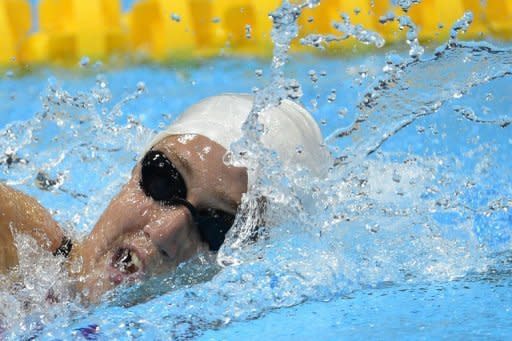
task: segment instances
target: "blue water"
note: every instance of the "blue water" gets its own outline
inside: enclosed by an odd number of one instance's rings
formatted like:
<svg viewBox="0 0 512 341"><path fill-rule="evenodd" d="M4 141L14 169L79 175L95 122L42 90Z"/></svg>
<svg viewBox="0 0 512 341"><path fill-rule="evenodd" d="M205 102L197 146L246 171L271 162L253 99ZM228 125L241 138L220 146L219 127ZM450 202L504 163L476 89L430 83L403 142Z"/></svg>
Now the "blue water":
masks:
<svg viewBox="0 0 512 341"><path fill-rule="evenodd" d="M499 48L484 43L462 43L429 51L418 60L411 60L401 48L348 57L293 56L284 69L285 77L296 79L303 93L301 101L317 121L338 164L322 182L300 174L271 173L259 189L268 199L266 235L255 243L236 249L236 235L230 236L218 257L232 263L222 268L212 259L198 258L180 266L177 272L131 288L122 288L106 296L98 306L84 307L72 298L56 306L44 303L44 284L50 268L44 259L26 261L28 283L39 283L42 289L29 285L14 298L1 286L0 313L7 317L6 339L189 339L303 339L476 338L507 339L512 335L511 254L512 208L512 96L512 53L505 45ZM123 183L152 135L172 122L186 107L205 97L225 92L251 92L268 86L271 72L268 60L224 58L187 66L132 66L120 70L102 65L88 65L78 70L39 69L27 75L9 71L0 79L0 180L33 195L48 208L63 227L79 238L90 230L107 204ZM51 180L51 186L40 186L40 178ZM33 302L31 308L22 308L25 301Z"/></svg>
<svg viewBox="0 0 512 341"><path fill-rule="evenodd" d="M42 322L36 313L24 317L18 324L32 331L24 332L16 327L12 335L35 335L47 339L83 336L105 338L139 337L145 339L188 338L219 339L275 337L286 339L390 338L475 337L507 338L512 332L510 281L510 241L512 217L507 210L485 211L470 214L460 211L424 213L412 210L406 221L412 231L418 228L415 219L434 219L440 224L439 233L449 240L461 237L461 245L470 245L462 256L438 249L444 244L428 246L412 257L438 258L437 264L447 269L422 274L419 266L410 265L410 277L394 273L410 261L401 235L407 228L391 231L379 241L360 227L375 223L386 224L402 224L404 216L391 216L360 207L360 213L353 212L355 221L337 224L337 229L350 228L341 235L325 230L334 240L318 239L296 226L297 233L283 227L269 243L264 262L255 261L222 270L212 280L210 275L181 284L167 280L162 292L150 294L148 302L107 304L86 309L72 308L70 317L44 318ZM216 60L197 66L177 69L146 66L115 71L101 70L109 92L104 104L93 103L95 107L77 108L58 125L58 109L48 104L53 88L69 91L74 97L100 98L96 69L81 75L63 70L41 71L35 74L3 79L0 86L3 134L3 148L10 143L6 138L6 127L32 127L37 138L20 148L18 155L30 161L27 165L2 166L2 179L34 195L62 221L80 234L89 230L105 205L126 178L142 145L130 145L128 150L115 151L119 147L126 148L126 141L137 140L136 125L132 126L126 120L138 121L146 133L158 130L189 105L204 97L225 91L249 91L265 82L253 72L259 68L268 73L267 62L254 60ZM509 116L511 80L506 77L472 89L470 95L452 101L430 116L423 117L391 138L369 160L376 166L398 168L404 159L413 156L426 159L436 157L446 162L431 174L450 177L450 184L437 189L451 201L477 210L498 199L511 200L511 128L471 122L454 113L453 105L471 106L476 112L487 106L485 118ZM353 69L363 65L377 74L384 57L380 55L333 61L315 57L295 57L287 72L303 85L303 102L316 118L326 136L349 123L371 80L354 81ZM101 115L102 110L110 111L115 104L135 92L140 81L145 82L145 89L138 98L124 104L121 114L103 127L79 129L81 135L75 136L68 131L82 114ZM34 187L35 172L45 168L51 176L68 171L60 189L44 191ZM79 145L99 136L99 157L79 163L74 153L87 154ZM474 178L480 180L459 196L453 196L451 191ZM54 115L36 128L30 123L36 113L42 113ZM401 201L402 193L389 207L408 210L418 204ZM311 267L311 278L293 277L303 266ZM54 166L45 166L63 150L71 152ZM226 296L226 287L220 293L218 285L232 285L233 296ZM312 68L319 74L318 81L312 82L309 75ZM331 103L326 98L336 88L336 99ZM316 275L325 283L307 284ZM337 258L333 269L319 262L329 262ZM364 259L365 255L381 261L380 265ZM107 175L98 178L98 171L110 170ZM283 297L268 298L269 290ZM485 252L477 248L479 242L485 243ZM338 110L347 111L346 117L338 116ZM346 269L337 262L348 261ZM317 215L315 223L325 224ZM370 197L359 204L376 200ZM64 148L55 139L65 141ZM413 232L420 239L423 232ZM111 131L113 136L100 136ZM268 271L276 272L269 278ZM268 268L273 263L281 265Z"/></svg>
<svg viewBox="0 0 512 341"><path fill-rule="evenodd" d="M485 279L456 281L416 286L400 286L360 291L326 302L310 302L294 307L274 311L257 320L234 323L226 328L207 332L198 339L205 340L212 340L242 338L250 340L257 340L270 338L284 340L309 339L335 340L344 339L358 340L377 339L429 339L433 338L478 339L509 339L510 335L512 303L510 299L510 290L511 284L510 273L505 272L489 276Z"/></svg>

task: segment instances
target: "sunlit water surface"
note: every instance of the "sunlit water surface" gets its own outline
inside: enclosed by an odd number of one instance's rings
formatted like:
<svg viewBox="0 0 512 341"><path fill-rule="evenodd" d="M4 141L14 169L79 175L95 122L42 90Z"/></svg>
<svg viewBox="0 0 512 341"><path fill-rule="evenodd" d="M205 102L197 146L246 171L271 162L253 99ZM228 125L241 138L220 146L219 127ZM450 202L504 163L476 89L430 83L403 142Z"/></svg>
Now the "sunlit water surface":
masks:
<svg viewBox="0 0 512 341"><path fill-rule="evenodd" d="M261 236L255 243L240 243L244 221L239 221L218 257L201 256L183 265L173 274L108 294L99 306L83 307L66 293L65 277L51 255L41 255L36 246L20 235L19 241L23 254L18 274L25 276L24 285L14 289L7 284L0 287L0 335L8 339L125 338L161 339L198 337L208 339L280 337L290 339L319 337L324 339L411 336L430 338L442 336L506 338L512 334L511 263L512 207L512 104L512 51L483 43L452 43L414 59L405 49L349 58L330 58L293 56L282 72L296 83L286 83L288 97L303 93L300 100L315 117L336 160L327 179L318 180L306 174L284 171L271 161L256 189L268 199L265 227L259 229ZM128 176L138 157L154 133L168 125L183 110L204 97L225 92L250 92L267 87L271 72L268 61L240 59L219 59L188 67L139 66L116 71L97 65L85 65L79 73L43 70L27 75L5 74L0 83L0 180L36 197L76 239L86 234ZM49 287L62 293L62 303L50 305L44 301Z"/></svg>

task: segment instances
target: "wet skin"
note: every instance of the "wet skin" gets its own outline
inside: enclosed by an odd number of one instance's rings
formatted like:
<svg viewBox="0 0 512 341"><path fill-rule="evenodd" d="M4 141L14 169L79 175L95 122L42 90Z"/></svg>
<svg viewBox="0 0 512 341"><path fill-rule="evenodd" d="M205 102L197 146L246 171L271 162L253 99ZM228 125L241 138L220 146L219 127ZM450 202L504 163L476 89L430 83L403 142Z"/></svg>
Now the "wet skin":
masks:
<svg viewBox="0 0 512 341"><path fill-rule="evenodd" d="M109 205L102 215L90 234L81 245L77 245L71 254L73 262L81 258L83 264L77 287L90 300L122 283L139 280L149 276L172 271L180 263L188 259L197 253L209 248L201 238L190 211L182 205L169 206L148 197L140 187L141 169L140 161L133 169L131 178ZM178 136L169 136L153 146L153 150L161 151L172 162L184 179L187 189L187 200L199 211L211 208L235 214L243 195L247 190L247 173L245 169L225 165L222 160L226 150L220 145L201 135L196 135L191 139Z"/></svg>
<svg viewBox="0 0 512 341"><path fill-rule="evenodd" d="M43 249L47 250L52 252L58 248L63 237L62 231L49 213L33 198L21 192L0 183L0 274L7 272L18 264L18 257L17 250L12 232L31 235Z"/></svg>

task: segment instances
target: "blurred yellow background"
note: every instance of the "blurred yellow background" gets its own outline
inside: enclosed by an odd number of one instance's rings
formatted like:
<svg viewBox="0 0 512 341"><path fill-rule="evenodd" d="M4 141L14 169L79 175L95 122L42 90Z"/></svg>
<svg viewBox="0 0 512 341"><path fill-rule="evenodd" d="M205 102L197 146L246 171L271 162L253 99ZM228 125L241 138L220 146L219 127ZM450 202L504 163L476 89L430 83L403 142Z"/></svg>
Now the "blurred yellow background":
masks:
<svg viewBox="0 0 512 341"><path fill-rule="evenodd" d="M271 51L270 29L271 23L268 14L279 6L282 0L143 0L131 2L116 0L43 0L30 2L25 0L0 0L0 64L74 63L86 56L92 59L107 59L112 56L129 56L135 60L170 60L177 58L212 56L223 54L269 55ZM409 15L420 29L420 40L426 42L446 40L453 23L467 11L473 11L474 21L463 39L479 39L489 37L506 40L512 38L512 0L422 0L420 4L412 6L408 13L393 5L391 0L322 0L319 7L304 10L299 20L301 36L311 33L325 33L340 34L332 26L332 21L341 21L340 14L345 13L349 15L353 24L361 24L364 28L379 32L389 44L404 39L405 32L400 31L396 21L381 23L383 16ZM352 48L356 43L352 38L335 44L331 49L341 49ZM296 43L293 50L311 50Z"/></svg>

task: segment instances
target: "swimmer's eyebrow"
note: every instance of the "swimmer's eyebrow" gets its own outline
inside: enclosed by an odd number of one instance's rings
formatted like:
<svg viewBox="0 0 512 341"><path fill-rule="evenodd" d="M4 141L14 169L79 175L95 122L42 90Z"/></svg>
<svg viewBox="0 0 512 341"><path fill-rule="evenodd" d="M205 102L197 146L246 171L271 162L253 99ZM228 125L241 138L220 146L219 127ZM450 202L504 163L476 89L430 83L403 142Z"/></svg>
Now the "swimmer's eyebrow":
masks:
<svg viewBox="0 0 512 341"><path fill-rule="evenodd" d="M178 163L174 165L177 166L178 170L182 170L180 173L184 172L186 175L190 175L192 171L192 168L187 158L183 155L177 152L174 148L168 147L163 150L161 150L169 159L172 163ZM184 173L180 175L184 176Z"/></svg>
<svg viewBox="0 0 512 341"><path fill-rule="evenodd" d="M173 148L168 146L159 148L154 146L147 152L154 150L162 152L171 162L175 166L179 172L181 176L187 175L188 176L191 174L192 168L188 160L182 155L176 152ZM139 163L142 163L144 157L140 159ZM135 170L137 168L134 168L134 172Z"/></svg>

